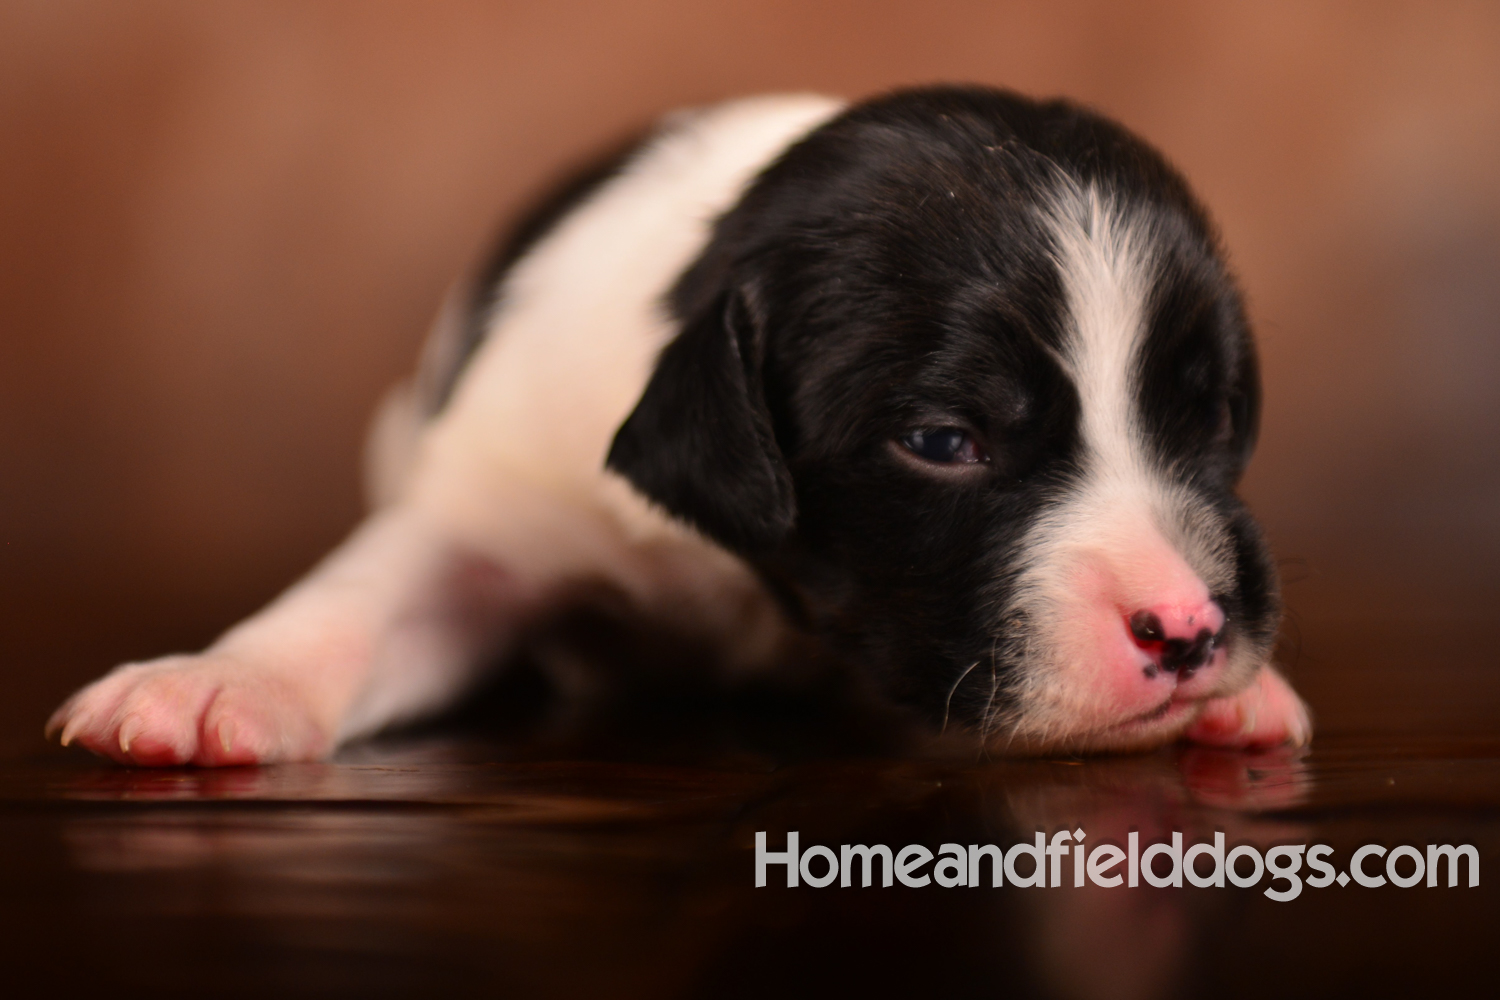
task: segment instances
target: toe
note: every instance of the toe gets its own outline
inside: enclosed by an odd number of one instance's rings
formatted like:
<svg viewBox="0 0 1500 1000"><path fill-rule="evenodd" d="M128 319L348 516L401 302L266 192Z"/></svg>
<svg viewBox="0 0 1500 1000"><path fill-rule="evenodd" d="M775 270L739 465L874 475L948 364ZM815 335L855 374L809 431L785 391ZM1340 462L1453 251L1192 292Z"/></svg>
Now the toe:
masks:
<svg viewBox="0 0 1500 1000"><path fill-rule="evenodd" d="M229 687L218 693L202 715L202 733L195 762L209 767L317 759L325 752L329 741L321 729L312 722L300 700L293 694L267 681L249 688Z"/></svg>
<svg viewBox="0 0 1500 1000"><path fill-rule="evenodd" d="M1210 701L1185 737L1189 741L1205 745L1235 748L1258 749L1284 745L1301 746L1309 742L1311 735L1310 715L1304 703L1277 672L1266 666L1249 688L1231 697Z"/></svg>
<svg viewBox="0 0 1500 1000"><path fill-rule="evenodd" d="M190 756L189 750L175 726L158 724L152 728L141 716L132 714L125 717L120 724L116 741L119 753L108 754L119 762L142 766L171 766L186 763Z"/></svg>

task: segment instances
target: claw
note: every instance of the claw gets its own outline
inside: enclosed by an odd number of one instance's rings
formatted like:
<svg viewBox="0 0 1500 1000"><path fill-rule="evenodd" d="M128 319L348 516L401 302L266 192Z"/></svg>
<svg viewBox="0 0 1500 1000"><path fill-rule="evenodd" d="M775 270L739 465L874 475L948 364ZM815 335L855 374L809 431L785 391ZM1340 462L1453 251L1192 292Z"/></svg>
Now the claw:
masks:
<svg viewBox="0 0 1500 1000"><path fill-rule="evenodd" d="M1288 736L1287 741L1290 746L1298 748L1308 745L1311 740L1311 723L1310 714L1304 705L1299 705L1299 711L1295 714L1288 727Z"/></svg>
<svg viewBox="0 0 1500 1000"><path fill-rule="evenodd" d="M1249 737L1255 730L1258 719L1258 704L1245 704L1241 703L1240 712L1242 722L1239 735L1243 737Z"/></svg>
<svg viewBox="0 0 1500 1000"><path fill-rule="evenodd" d="M142 727L139 722L134 716L130 716L121 724L118 736L118 740L122 753L129 754L131 743Z"/></svg>

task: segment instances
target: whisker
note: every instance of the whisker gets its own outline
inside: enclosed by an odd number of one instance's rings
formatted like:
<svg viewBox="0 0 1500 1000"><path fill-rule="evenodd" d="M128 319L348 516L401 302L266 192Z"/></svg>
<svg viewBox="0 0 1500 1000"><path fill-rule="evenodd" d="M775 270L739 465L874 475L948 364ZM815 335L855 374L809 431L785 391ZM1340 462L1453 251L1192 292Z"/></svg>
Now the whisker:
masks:
<svg viewBox="0 0 1500 1000"><path fill-rule="evenodd" d="M978 666L980 661L976 660L959 676L950 689L945 702L945 708L940 735L946 732L949 716L949 711L951 707L951 701L957 688L973 669Z"/></svg>
<svg viewBox="0 0 1500 1000"><path fill-rule="evenodd" d="M981 739L979 749L980 756L988 760L988 738L995 728L994 704L998 689L998 678L996 660L996 649L998 642L998 635L992 639L992 646L990 651L989 660L991 679L990 691L983 711L981 715Z"/></svg>

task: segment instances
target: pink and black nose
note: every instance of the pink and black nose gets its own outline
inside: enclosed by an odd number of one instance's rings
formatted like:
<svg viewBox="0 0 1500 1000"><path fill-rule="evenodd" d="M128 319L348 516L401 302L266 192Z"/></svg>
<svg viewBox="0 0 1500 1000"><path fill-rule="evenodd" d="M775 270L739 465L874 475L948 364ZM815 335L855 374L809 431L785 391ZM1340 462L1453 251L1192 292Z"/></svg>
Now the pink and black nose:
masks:
<svg viewBox="0 0 1500 1000"><path fill-rule="evenodd" d="M1128 622L1131 635L1137 645L1152 662L1143 669L1147 678L1154 678L1162 671L1175 674L1184 682L1196 671L1210 662L1223 632L1225 617L1217 603L1210 601L1192 608L1168 607L1140 610L1131 615Z"/></svg>

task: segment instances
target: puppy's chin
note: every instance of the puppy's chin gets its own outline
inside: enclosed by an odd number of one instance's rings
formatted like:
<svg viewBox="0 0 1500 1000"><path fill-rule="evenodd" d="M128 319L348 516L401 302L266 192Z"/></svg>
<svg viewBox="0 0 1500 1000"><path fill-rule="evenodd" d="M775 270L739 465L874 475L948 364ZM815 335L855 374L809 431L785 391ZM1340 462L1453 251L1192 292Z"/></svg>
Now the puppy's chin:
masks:
<svg viewBox="0 0 1500 1000"><path fill-rule="evenodd" d="M1160 708L1101 727L1075 731L994 733L984 741L986 751L993 754L1011 756L1028 755L1133 752L1152 749L1178 741L1201 715L1207 702L1202 699L1174 699L1164 703Z"/></svg>
<svg viewBox="0 0 1500 1000"><path fill-rule="evenodd" d="M972 758L976 755L989 758L1014 758L1139 752L1155 749L1181 740L1201 717L1208 702L1202 699L1171 701L1148 715L1121 719L1105 726L1089 729L1055 725L1044 730L1021 723L999 727L982 734L972 725L949 725L938 730L914 717L907 718L907 738L914 749L925 755L947 758Z"/></svg>
<svg viewBox="0 0 1500 1000"><path fill-rule="evenodd" d="M1036 715L1021 715L982 736L970 736L988 754L999 756L1026 756L1134 752L1147 751L1182 740L1226 747L1263 749L1284 741L1298 747L1306 743L1311 731L1308 711L1266 659L1238 656L1237 668L1227 671L1215 685L1188 693L1178 692L1153 709L1090 725L1055 714L1038 723ZM1221 732L1227 706L1238 723L1235 733ZM1215 728L1213 738L1205 738L1202 730Z"/></svg>

